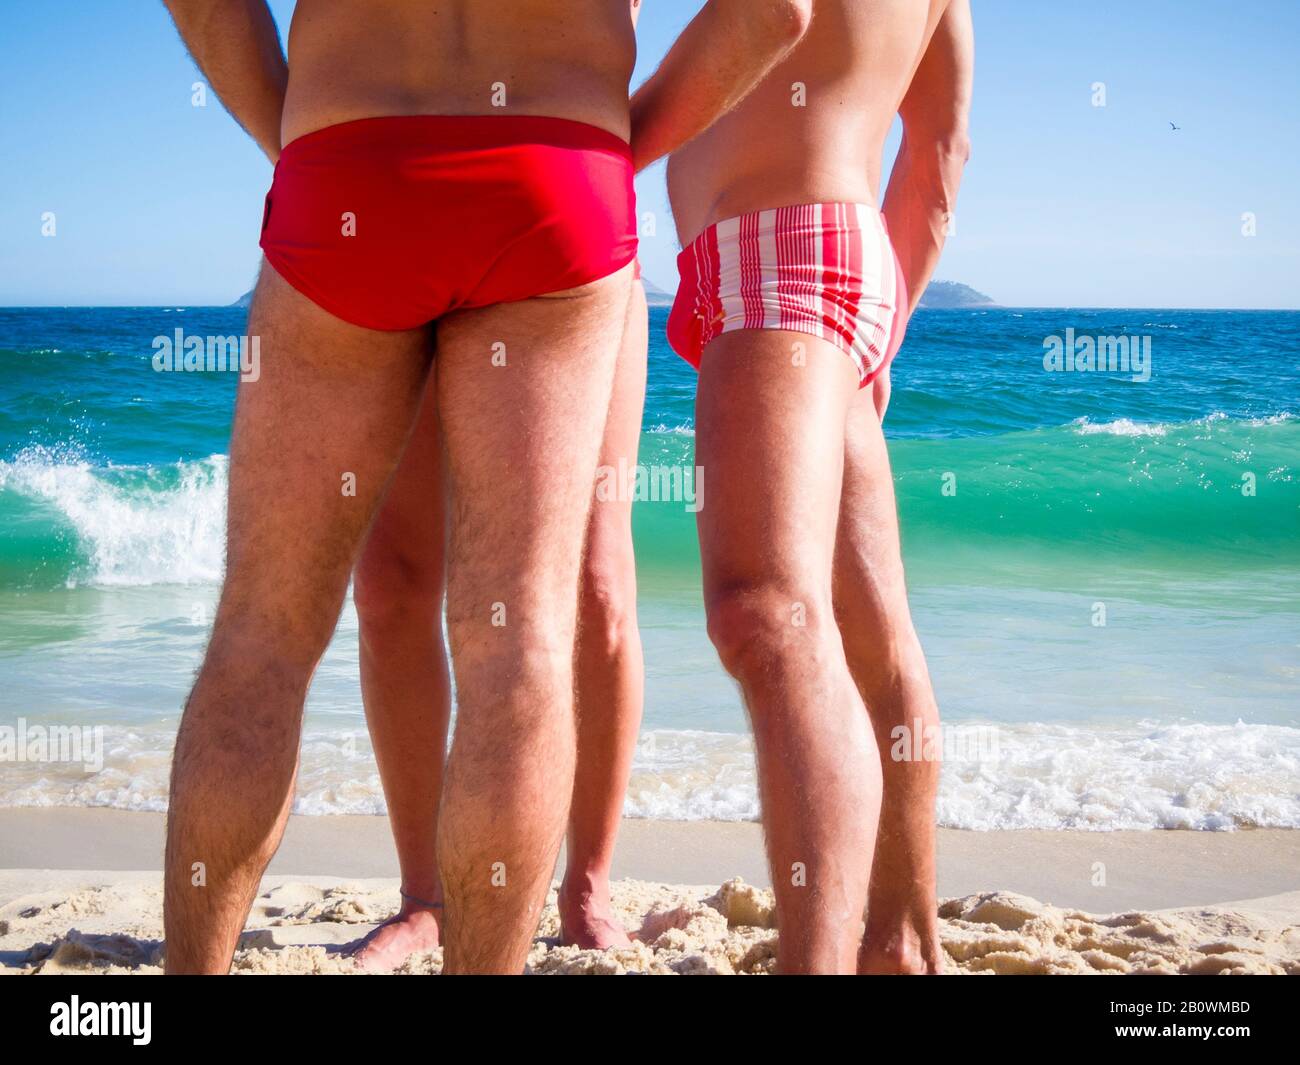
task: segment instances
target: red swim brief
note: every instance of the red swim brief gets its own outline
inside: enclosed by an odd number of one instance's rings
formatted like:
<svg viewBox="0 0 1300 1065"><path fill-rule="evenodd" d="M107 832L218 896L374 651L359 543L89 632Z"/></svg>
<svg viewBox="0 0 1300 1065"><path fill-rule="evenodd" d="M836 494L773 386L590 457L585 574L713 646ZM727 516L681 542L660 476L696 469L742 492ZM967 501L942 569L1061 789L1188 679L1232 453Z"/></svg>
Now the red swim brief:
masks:
<svg viewBox="0 0 1300 1065"><path fill-rule="evenodd" d="M266 202L260 243L268 262L291 285L329 313L356 325L378 330L402 330L422 326L453 310L510 302L576 287L616 272L635 258L637 248L633 170L628 144L606 130L570 120L535 116L419 116L372 117L334 125L299 137L283 149Z"/></svg>
<svg viewBox="0 0 1300 1065"><path fill-rule="evenodd" d="M908 290L882 215L871 205L848 203L803 204L754 212L710 225L677 257L681 281L667 329L672 348L698 370L705 347L717 336L736 330L785 330L816 336L839 348L853 361L862 387L873 380L890 362L902 343L908 318Z"/></svg>

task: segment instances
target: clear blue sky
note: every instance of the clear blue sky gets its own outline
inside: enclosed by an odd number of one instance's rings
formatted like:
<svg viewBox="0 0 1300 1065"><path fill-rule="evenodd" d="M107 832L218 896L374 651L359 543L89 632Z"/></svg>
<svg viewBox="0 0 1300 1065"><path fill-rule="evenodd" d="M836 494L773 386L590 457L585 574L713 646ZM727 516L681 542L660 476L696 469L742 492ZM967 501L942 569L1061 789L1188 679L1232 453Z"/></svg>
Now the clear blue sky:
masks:
<svg viewBox="0 0 1300 1065"><path fill-rule="evenodd" d="M1157 0L1075 3L1033 0L976 0L977 80L972 130L974 153L939 276L968 282L1006 305L1300 307L1300 61L1300 4L1292 0ZM251 285L257 266L256 238L270 166L213 99L205 110L190 106L190 86L197 76L160 3L150 0L0 1L0 305L229 303ZM675 240L658 167L639 181L642 209L658 213L658 235L642 243L646 274L664 288L674 288ZM699 5L698 0L644 0L637 81L646 76ZM271 5L284 34L293 4L278 0ZM57 237L41 237L41 214L56 212ZM1257 215L1258 236L1241 237L1241 214ZM1091 107L1091 84L1107 85L1107 107Z"/></svg>

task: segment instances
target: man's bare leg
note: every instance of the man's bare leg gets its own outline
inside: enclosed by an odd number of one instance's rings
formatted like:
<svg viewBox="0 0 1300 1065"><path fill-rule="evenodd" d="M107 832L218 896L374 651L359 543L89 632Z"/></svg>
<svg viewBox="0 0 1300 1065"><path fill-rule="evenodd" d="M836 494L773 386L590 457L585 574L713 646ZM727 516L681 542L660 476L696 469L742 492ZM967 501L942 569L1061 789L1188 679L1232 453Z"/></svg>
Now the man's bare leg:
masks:
<svg viewBox="0 0 1300 1065"><path fill-rule="evenodd" d="M436 358L415 428L358 560L354 577L354 598L360 626L360 668L364 707L387 804L401 875L402 900L398 913L364 939L354 954L361 966L376 971L391 970L412 953L438 947L442 892L436 857L436 829L451 708L450 674L443 637L442 614L446 575L446 505L441 436L436 412Z"/></svg>
<svg viewBox="0 0 1300 1065"><path fill-rule="evenodd" d="M765 832L780 925L778 970L787 973L850 973L855 968L879 807L880 763L862 700L850 676L832 606L832 568L843 471L845 420L858 386L853 361L825 342L810 336L773 331L738 331L715 338L703 355L697 400L697 459L709 479L709 498L698 516L709 632L728 671L740 682L754 728ZM797 343L807 355L800 365L791 357Z"/></svg>
<svg viewBox="0 0 1300 1065"><path fill-rule="evenodd" d="M610 906L610 872L642 713L644 672L636 610L636 577L632 535L632 500L620 492L614 499L597 498L592 507L580 589L578 646L575 664L578 716L578 754L567 842L566 870L559 894L562 941L590 949L629 945L630 939ZM599 463L602 470L632 470L636 467L645 393L648 325L644 287L634 282Z"/></svg>
<svg viewBox="0 0 1300 1065"><path fill-rule="evenodd" d="M173 764L166 858L165 919L167 972L225 973L264 869L277 847L290 809L304 700L312 674L334 629L358 547L405 442L429 364L427 332L378 333L348 325L316 307L267 267L261 273L249 320L249 334L260 337L260 380L241 384L231 442L226 576L209 645L180 727Z"/></svg>
<svg viewBox="0 0 1300 1065"><path fill-rule="evenodd" d="M436 826L451 695L441 617L445 580L445 480L434 390L436 359L419 420L356 566L354 596L361 625L361 670L366 712L390 814L405 895L398 913L361 942L355 957L372 970L392 970L411 953L438 946L441 911L422 903L442 903L442 889L436 862ZM629 937L610 911L609 874L640 719L643 675L635 609L635 573L631 542L630 500L619 499L594 504L583 569L579 628L583 633L576 659L578 701L598 709L579 718L579 751L565 878L560 900L564 940L592 949L626 944ZM635 465L644 397L647 331L644 290L635 284L600 458L601 466Z"/></svg>
<svg viewBox="0 0 1300 1065"><path fill-rule="evenodd" d="M575 763L574 662L578 585L596 470L630 292L631 264L616 274L567 293L448 315L439 325L438 398L450 479L452 511L447 617L458 696L458 719L446 773L438 830L438 856L445 894L444 972L520 973L526 959L568 819Z"/></svg>
<svg viewBox="0 0 1300 1065"><path fill-rule="evenodd" d="M927 741L938 739L939 715L921 646L914 629L907 600L892 476L881 424L890 389L888 369L853 403L846 435L844 483L835 564L835 603L848 663L869 712L882 762L883 795L865 933L858 961L860 973L921 973L941 971L941 949L938 937L935 858L935 803L941 763L923 758L894 759L890 754L898 738L892 731L902 726L911 741L907 749L924 753Z"/></svg>

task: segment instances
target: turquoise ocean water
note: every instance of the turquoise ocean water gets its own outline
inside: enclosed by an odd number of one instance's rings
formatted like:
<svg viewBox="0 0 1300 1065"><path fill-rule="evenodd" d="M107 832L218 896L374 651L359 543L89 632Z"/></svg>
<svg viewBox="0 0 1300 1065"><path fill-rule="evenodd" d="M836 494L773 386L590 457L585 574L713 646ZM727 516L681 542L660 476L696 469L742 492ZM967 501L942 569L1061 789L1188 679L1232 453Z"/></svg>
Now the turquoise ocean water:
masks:
<svg viewBox="0 0 1300 1065"><path fill-rule="evenodd" d="M918 312L895 369L888 425L914 609L947 724L995 736L995 750L946 762L939 811L942 824L972 828L1300 827L1300 312L983 309ZM154 372L154 337L241 334L245 312L227 308L0 309L0 727L74 725L102 728L103 766L0 759L0 804L163 808L170 747L180 709L203 649L222 566L226 446L235 374ZM682 500L637 503L636 522L648 705L626 812L643 817L749 819L757 814L752 755L740 702L704 637L693 515ZM349 605L310 694L297 808L304 813L383 812L383 801L359 706L356 618ZM663 343L665 311L655 308L641 463L671 469L693 465L693 374ZM1146 337L1150 373L1045 370L1044 340L1073 335Z"/></svg>

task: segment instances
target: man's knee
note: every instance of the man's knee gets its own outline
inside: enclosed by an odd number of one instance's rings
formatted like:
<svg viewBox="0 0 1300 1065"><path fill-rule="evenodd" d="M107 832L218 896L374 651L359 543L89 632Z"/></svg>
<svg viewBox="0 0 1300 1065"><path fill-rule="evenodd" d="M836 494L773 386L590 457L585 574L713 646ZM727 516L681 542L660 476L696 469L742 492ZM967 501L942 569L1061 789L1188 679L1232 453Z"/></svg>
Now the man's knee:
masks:
<svg viewBox="0 0 1300 1065"><path fill-rule="evenodd" d="M912 714L918 704L917 693L928 693L930 682L923 649L913 623L905 594L894 596L881 595L873 585L870 590L859 589L859 594L837 595L835 607L849 668L873 715L888 714L893 706L909 706ZM919 704L932 703L932 699L920 699Z"/></svg>
<svg viewBox="0 0 1300 1065"><path fill-rule="evenodd" d="M584 564L580 586L578 631L580 648L612 660L624 652L637 633L635 575L617 561L590 560Z"/></svg>
<svg viewBox="0 0 1300 1065"><path fill-rule="evenodd" d="M508 603L485 604L482 617L448 615L448 631L457 684L463 702L467 696L492 693L494 702L511 702L522 693L554 694L554 690L568 690L571 696L573 648L572 630L566 635L556 629L542 611L512 608Z"/></svg>
<svg viewBox="0 0 1300 1065"><path fill-rule="evenodd" d="M912 628L901 554L898 546L882 544L869 533L841 529L836 551L833 589L834 611L847 643L861 639L871 643L888 645L902 640Z"/></svg>
<svg viewBox="0 0 1300 1065"><path fill-rule="evenodd" d="M260 675L269 685L307 684L336 629L344 589L296 589L291 582L273 588L267 580L232 582L229 578L224 586L204 661L204 671L218 670L228 684L256 684Z"/></svg>
<svg viewBox="0 0 1300 1065"><path fill-rule="evenodd" d="M844 642L846 657L858 683L878 695L928 682L924 654L908 611L905 607L899 610L861 610L839 607L837 611Z"/></svg>
<svg viewBox="0 0 1300 1065"><path fill-rule="evenodd" d="M784 664L815 662L829 653L832 639L836 637L834 620L828 597L799 589L797 584L771 583L767 584L734 586L710 595L706 604L708 633L726 670L743 683L748 678Z"/></svg>
<svg viewBox="0 0 1300 1065"><path fill-rule="evenodd" d="M254 804L263 787L290 786L297 756L303 707L316 661L265 627L236 618L229 624L216 626L180 726L173 767L174 788L184 790L218 784L224 792L242 795Z"/></svg>
<svg viewBox="0 0 1300 1065"><path fill-rule="evenodd" d="M442 606L444 586L442 568L425 554L381 541L367 545L355 569L353 579L353 599L363 631L378 636L409 634L417 626L438 625Z"/></svg>

